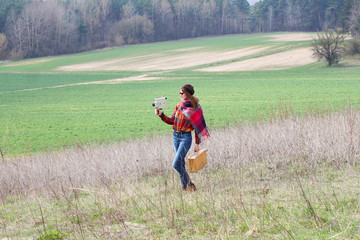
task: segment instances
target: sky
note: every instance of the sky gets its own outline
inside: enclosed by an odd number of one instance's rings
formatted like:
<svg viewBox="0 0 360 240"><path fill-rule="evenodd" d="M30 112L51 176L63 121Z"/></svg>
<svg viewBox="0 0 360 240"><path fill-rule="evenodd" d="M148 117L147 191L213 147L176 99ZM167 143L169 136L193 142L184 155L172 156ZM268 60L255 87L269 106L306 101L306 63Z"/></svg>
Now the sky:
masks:
<svg viewBox="0 0 360 240"><path fill-rule="evenodd" d="M261 0L248 0L248 1L250 4L251 5L255 4L257 2Z"/></svg>

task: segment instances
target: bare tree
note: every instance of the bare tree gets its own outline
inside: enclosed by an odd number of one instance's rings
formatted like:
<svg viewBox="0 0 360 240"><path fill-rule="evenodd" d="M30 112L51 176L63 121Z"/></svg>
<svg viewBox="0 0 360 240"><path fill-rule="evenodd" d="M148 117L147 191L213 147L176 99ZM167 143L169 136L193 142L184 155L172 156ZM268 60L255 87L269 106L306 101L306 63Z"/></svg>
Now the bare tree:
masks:
<svg viewBox="0 0 360 240"><path fill-rule="evenodd" d="M71 9L66 8L63 4L57 1L49 1L48 5L49 13L50 11L52 16L51 20L55 29L54 30L55 34L54 35L54 46L58 53L65 53L71 51L75 48L78 35L77 30L76 19L75 12Z"/></svg>
<svg viewBox="0 0 360 240"><path fill-rule="evenodd" d="M191 0L180 0L174 4L174 11L176 20L175 22L176 30L179 35L183 37L192 37L194 33L196 30L196 11L199 11L199 6L197 5L201 3L201 1Z"/></svg>
<svg viewBox="0 0 360 240"><path fill-rule="evenodd" d="M67 10L62 2L53 0L55 1L35 2L27 4L23 12L19 16L14 13L10 14L7 20L10 44L13 50L13 54L14 58L29 57L35 57L70 52L71 46L75 45L76 37L76 24L74 12Z"/></svg>
<svg viewBox="0 0 360 240"><path fill-rule="evenodd" d="M133 44L149 42L152 40L154 32L153 30L153 26L152 22L143 16L136 15L130 18L123 19L116 23L111 27L111 31L113 40L116 45L116 41L121 38L121 41L126 44Z"/></svg>
<svg viewBox="0 0 360 240"><path fill-rule="evenodd" d="M317 39L313 39L312 45L313 57L317 58L319 61L324 59L328 62L328 66L330 66L335 63L338 63L341 57L344 52L343 44L344 42L344 38L345 38L343 33L330 31L326 30L323 34L318 33L317 35Z"/></svg>
<svg viewBox="0 0 360 240"><path fill-rule="evenodd" d="M49 7L48 11L49 10L52 12L53 16L52 20L54 24L55 30L54 39L54 43L59 52L59 49L63 47L62 38L62 32L63 32L66 25L63 21L65 14L66 10L57 2L53 1L49 1L51 2L48 2Z"/></svg>
<svg viewBox="0 0 360 240"><path fill-rule="evenodd" d="M154 29L156 32L155 36L160 40L170 39L170 35L173 31L174 27L173 18L173 14L171 6L167 0L154 0L153 3L153 19Z"/></svg>
<svg viewBox="0 0 360 240"><path fill-rule="evenodd" d="M42 2L33 2L35 3L28 4L25 9L22 15L23 17L23 26L25 29L26 36L25 39L25 47L26 55L30 57L40 56L45 55L47 49L49 49L49 45L51 36L51 31L53 27L49 21L50 14L47 9Z"/></svg>
<svg viewBox="0 0 360 240"><path fill-rule="evenodd" d="M269 5L268 10L268 19L269 27L269 31L272 31L273 27L274 13L273 6L271 5Z"/></svg>
<svg viewBox="0 0 360 240"><path fill-rule="evenodd" d="M100 35L101 41L104 41L105 39L108 22L108 18L110 11L111 1L109 0L98 0L99 15Z"/></svg>
<svg viewBox="0 0 360 240"><path fill-rule="evenodd" d="M7 52L8 41L5 34L0 33L0 59L1 59L5 56L6 50Z"/></svg>
<svg viewBox="0 0 360 240"><path fill-rule="evenodd" d="M209 0L211 1L206 1L204 2L200 13L202 30L202 34L216 34L216 26L217 22L216 21L217 7L215 1L216 0Z"/></svg>
<svg viewBox="0 0 360 240"><path fill-rule="evenodd" d="M122 9L123 11L123 18L127 18L128 19L136 15L137 13L135 6L131 0L126 4L124 5Z"/></svg>
<svg viewBox="0 0 360 240"><path fill-rule="evenodd" d="M301 21L301 12L299 4L294 2L290 0L287 0L287 6L285 12L285 20L284 25L286 30L291 31L295 29L300 25Z"/></svg>
<svg viewBox="0 0 360 240"><path fill-rule="evenodd" d="M74 11L65 8L64 4L59 1L47 1L41 5L41 8L44 8L46 13L47 24L50 24L48 33L51 40L50 44L52 51L49 51L49 54L55 54L64 53L68 52L74 48L77 37L77 31L76 20Z"/></svg>
<svg viewBox="0 0 360 240"><path fill-rule="evenodd" d="M221 4L222 9L221 14L221 25L220 29L222 34L245 32L245 24L247 20L247 6L243 4L247 1L242 1L222 0L222 6Z"/></svg>
<svg viewBox="0 0 360 240"><path fill-rule="evenodd" d="M81 44L85 46L87 49L91 49L94 45L100 38L100 33L99 35L100 27L100 11L98 5L98 0L75 0L70 3L72 4L71 8L77 12L79 18L80 24L80 32Z"/></svg>
<svg viewBox="0 0 360 240"><path fill-rule="evenodd" d="M221 21L221 33L224 33L225 31L226 19L227 19L226 14L228 6L228 0L223 0L222 3Z"/></svg>
<svg viewBox="0 0 360 240"><path fill-rule="evenodd" d="M15 60L21 59L23 58L25 53L24 49L25 41L25 30L23 26L23 20L22 16L18 16L13 10L9 15L7 19L7 25L8 39L10 46L12 49L10 55L10 59Z"/></svg>
<svg viewBox="0 0 360 240"><path fill-rule="evenodd" d="M350 14L349 23L349 30L350 30L353 37L356 38L360 38L360 1L358 0L353 0Z"/></svg>

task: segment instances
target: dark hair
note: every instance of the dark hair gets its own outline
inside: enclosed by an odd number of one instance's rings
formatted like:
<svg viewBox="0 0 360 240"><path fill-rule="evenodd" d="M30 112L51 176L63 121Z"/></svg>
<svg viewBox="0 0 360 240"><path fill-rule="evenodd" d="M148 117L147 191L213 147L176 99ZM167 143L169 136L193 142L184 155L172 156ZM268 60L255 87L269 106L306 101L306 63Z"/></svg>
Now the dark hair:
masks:
<svg viewBox="0 0 360 240"><path fill-rule="evenodd" d="M192 95L196 92L195 91L192 85L188 84L185 84L185 85L181 87L181 89L186 95L189 99L193 107L193 108L197 108L199 103L199 99L196 97Z"/></svg>

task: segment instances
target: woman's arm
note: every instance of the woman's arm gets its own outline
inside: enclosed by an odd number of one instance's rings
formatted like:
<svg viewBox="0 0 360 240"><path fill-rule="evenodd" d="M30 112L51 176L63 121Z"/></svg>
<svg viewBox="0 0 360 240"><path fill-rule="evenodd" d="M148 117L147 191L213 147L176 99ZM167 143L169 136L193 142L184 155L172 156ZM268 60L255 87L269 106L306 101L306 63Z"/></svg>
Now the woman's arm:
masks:
<svg viewBox="0 0 360 240"><path fill-rule="evenodd" d="M171 117L170 118L168 117L162 112L158 109L155 109L155 114L159 116L162 120L163 121L168 124L171 125L175 124L174 123L174 118L176 111L176 107Z"/></svg>
<svg viewBox="0 0 360 240"><path fill-rule="evenodd" d="M195 131L195 141L194 152L198 152L200 148L199 145L201 142L201 140L196 133Z"/></svg>

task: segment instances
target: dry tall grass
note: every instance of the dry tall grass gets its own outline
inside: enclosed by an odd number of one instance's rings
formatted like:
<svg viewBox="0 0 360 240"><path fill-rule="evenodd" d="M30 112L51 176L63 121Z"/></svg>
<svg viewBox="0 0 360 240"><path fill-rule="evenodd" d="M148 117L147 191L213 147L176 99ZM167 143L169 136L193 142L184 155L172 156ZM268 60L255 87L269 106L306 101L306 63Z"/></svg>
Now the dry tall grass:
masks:
<svg viewBox="0 0 360 240"><path fill-rule="evenodd" d="M271 118L267 123L250 123L211 132L211 139L201 146L208 149L208 165L198 173L190 175L198 186L198 191L191 193L182 192L176 171L171 168L173 153L171 136L158 137L107 146L92 146L66 150L60 153L35 156L0 163L0 239L7 239L213 239L324 239L324 235L331 239L345 239L360 235L360 194L359 190L360 112L350 109L345 111L325 115L313 114L301 118L289 117L275 120Z"/></svg>
<svg viewBox="0 0 360 240"><path fill-rule="evenodd" d="M207 169L211 170L220 167L231 167L244 166L260 162L265 163L268 168L275 168L279 166L291 165L311 167L326 163L334 166L353 165L359 162L360 144L360 113L351 109L345 111L322 116L312 115L303 118L291 117L284 119L274 120L268 123L251 123L212 132L211 139L201 145L208 150L208 163ZM25 195L35 192L41 192L47 194L55 194L59 191L70 191L75 188L108 186L112 183L124 180L134 179L147 175L155 176L170 171L174 171L171 166L173 154L172 140L170 135L105 146L92 146L69 149L59 153L34 156L22 159L4 162L0 163L0 197L3 201L7 196L20 195Z"/></svg>

